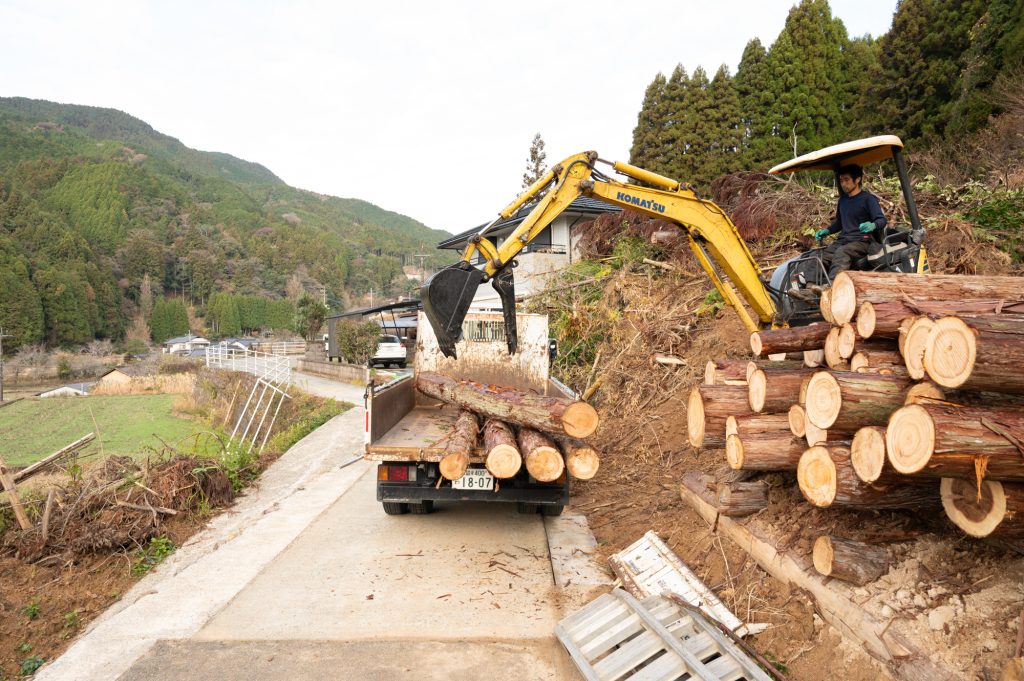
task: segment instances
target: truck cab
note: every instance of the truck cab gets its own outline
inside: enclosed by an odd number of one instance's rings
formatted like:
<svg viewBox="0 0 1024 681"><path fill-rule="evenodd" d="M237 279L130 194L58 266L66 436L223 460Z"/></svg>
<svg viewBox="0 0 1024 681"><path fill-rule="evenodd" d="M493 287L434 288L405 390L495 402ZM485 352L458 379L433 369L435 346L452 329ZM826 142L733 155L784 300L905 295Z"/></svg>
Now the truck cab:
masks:
<svg viewBox="0 0 1024 681"><path fill-rule="evenodd" d="M485 453L480 449L474 450L467 474L454 482L443 478L438 467L460 409L428 397L415 390L415 377L424 370L487 384L506 386L545 395L574 396L571 390L550 376L548 322L546 315L516 314L520 338L519 353L509 356L502 313L469 312L463 324L457 359L444 356L431 327L421 311L418 322L419 335L411 374L381 385L368 384L365 393L366 416L365 459L377 462L377 499L389 515L432 512L435 501L450 502L475 501L517 504L519 512L559 515L569 499L568 474L548 484L531 479L525 467L513 478L498 480L484 468Z"/></svg>

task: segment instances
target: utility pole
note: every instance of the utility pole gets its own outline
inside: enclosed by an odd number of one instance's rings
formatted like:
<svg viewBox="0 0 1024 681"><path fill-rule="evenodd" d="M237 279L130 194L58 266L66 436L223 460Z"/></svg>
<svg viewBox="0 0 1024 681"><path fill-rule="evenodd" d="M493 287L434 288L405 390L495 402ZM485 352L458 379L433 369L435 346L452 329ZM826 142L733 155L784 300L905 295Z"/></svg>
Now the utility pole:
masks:
<svg viewBox="0 0 1024 681"><path fill-rule="evenodd" d="M12 337L12 334L6 333L3 327L0 327L0 403L4 402L4 389L3 391L4 383L4 371L3 348L3 339L5 338Z"/></svg>
<svg viewBox="0 0 1024 681"><path fill-rule="evenodd" d="M327 303L327 290L326 286L321 286L321 294L322 302L326 307Z"/></svg>
<svg viewBox="0 0 1024 681"><path fill-rule="evenodd" d="M429 255L419 254L412 256L420 259L420 267L421 273L420 284L425 283L425 276L424 259Z"/></svg>
<svg viewBox="0 0 1024 681"><path fill-rule="evenodd" d="M372 286L369 291L370 302L369 307L373 308L373 304L374 290Z"/></svg>

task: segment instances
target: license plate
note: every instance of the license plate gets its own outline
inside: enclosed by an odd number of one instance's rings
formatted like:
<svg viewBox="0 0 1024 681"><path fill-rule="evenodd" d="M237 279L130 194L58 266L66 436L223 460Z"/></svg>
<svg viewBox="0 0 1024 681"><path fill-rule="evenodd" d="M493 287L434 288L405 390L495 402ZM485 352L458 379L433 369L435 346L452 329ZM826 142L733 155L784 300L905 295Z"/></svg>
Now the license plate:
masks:
<svg viewBox="0 0 1024 681"><path fill-rule="evenodd" d="M494 488L494 478L486 469L480 468L469 468L462 477L457 480L452 481L452 489L492 491Z"/></svg>

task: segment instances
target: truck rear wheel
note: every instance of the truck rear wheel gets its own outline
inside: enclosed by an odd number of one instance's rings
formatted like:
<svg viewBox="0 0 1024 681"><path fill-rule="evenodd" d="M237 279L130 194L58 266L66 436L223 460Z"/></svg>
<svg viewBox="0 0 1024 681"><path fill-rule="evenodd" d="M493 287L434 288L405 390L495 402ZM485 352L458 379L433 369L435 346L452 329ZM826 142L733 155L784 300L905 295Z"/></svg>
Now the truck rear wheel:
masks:
<svg viewBox="0 0 1024 681"><path fill-rule="evenodd" d="M536 514L538 509L537 504L522 502L517 502L517 512L521 514Z"/></svg>
<svg viewBox="0 0 1024 681"><path fill-rule="evenodd" d="M413 514L419 514L423 515L431 513L433 510L433 500L425 500L419 503L408 504L410 512Z"/></svg>
<svg viewBox="0 0 1024 681"><path fill-rule="evenodd" d="M542 515L551 517L555 516L559 516L563 513L564 507L563 505L542 505L540 508Z"/></svg>
<svg viewBox="0 0 1024 681"><path fill-rule="evenodd" d="M384 512L388 515L401 515L409 512L409 504L397 502L382 502Z"/></svg>

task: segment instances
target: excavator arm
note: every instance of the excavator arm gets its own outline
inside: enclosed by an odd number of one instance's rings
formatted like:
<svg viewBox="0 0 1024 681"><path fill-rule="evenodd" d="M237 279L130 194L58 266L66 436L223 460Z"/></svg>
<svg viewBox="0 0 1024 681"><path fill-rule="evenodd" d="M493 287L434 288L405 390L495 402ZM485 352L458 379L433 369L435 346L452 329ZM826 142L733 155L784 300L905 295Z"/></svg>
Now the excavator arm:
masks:
<svg viewBox="0 0 1024 681"><path fill-rule="evenodd" d="M687 234L691 249L723 299L735 309L750 332L770 324L775 312L775 306L764 285L761 271L735 227L721 208L712 202L701 199L686 185L643 169L619 162L610 165L618 172L658 188L627 184L606 177L593 167L599 160L596 152L588 151L567 158L555 166L499 213L498 217L469 240L460 262L439 271L425 283L420 292L424 309L444 354L455 358L455 345L461 337L461 326L479 285L489 280L502 300L509 352L517 351L514 287L511 265L516 255L580 196L588 196L675 224ZM536 204L515 231L498 246L486 237L487 232L501 220L510 218L524 205L539 196ZM477 268L471 263L479 253L483 267ZM758 320L751 317L744 303L752 309Z"/></svg>

